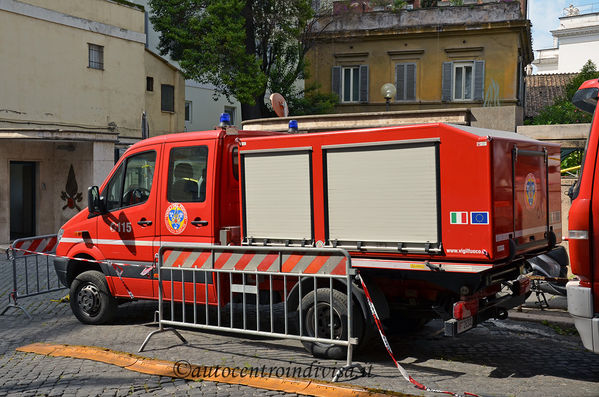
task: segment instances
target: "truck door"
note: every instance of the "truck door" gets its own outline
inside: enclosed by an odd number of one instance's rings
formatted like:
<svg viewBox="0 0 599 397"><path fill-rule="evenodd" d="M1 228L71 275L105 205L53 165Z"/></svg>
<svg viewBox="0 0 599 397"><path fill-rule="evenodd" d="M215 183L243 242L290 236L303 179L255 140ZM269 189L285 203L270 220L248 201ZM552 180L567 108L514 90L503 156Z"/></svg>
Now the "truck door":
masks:
<svg viewBox="0 0 599 397"><path fill-rule="evenodd" d="M547 171L547 155L545 151L525 150L514 148L512 153L513 157L514 229L514 237L519 248L538 245L543 245L547 243L549 222L548 216Z"/></svg>
<svg viewBox="0 0 599 397"><path fill-rule="evenodd" d="M165 177L163 181L165 199L161 199L160 210L160 235L162 244L181 244L214 243L214 229L212 208L214 155L213 142L208 140L203 142L195 140L192 147L189 142L165 144L165 160L161 165Z"/></svg>
<svg viewBox="0 0 599 397"><path fill-rule="evenodd" d="M101 193L105 197L107 212L102 215L98 221L98 245L105 258L115 263L110 270L116 296L129 296L129 291L137 298L153 298L154 294L151 280L152 274L146 269L153 264L153 259L158 247L158 239L156 235L156 205L158 194L158 174L155 170L156 160L160 158L161 145L140 148L126 157L112 175Z"/></svg>
<svg viewBox="0 0 599 397"><path fill-rule="evenodd" d="M195 140L191 142L177 142L165 145L165 160L161 165L164 177L162 181L163 191L163 196L161 200L159 216L159 227L162 245L194 246L200 244L212 244L215 240L213 206L215 147L215 140ZM204 283L204 273L198 273L196 278L198 302L203 302L205 296ZM173 264L177 266L191 267L193 260L193 254ZM215 297L213 286L213 276L208 276L209 300L213 301ZM170 273L166 272L162 279L166 281L165 290L170 292ZM192 300L192 288L190 284L186 289L188 296L188 302ZM180 275L176 274L173 281L181 281ZM168 258L164 261L168 265L173 265Z"/></svg>

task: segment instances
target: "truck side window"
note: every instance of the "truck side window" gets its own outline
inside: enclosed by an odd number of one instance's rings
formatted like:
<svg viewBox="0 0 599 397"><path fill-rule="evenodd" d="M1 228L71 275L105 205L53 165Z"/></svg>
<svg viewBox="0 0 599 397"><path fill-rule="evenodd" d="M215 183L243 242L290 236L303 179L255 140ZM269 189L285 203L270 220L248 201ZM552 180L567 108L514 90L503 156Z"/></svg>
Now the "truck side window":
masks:
<svg viewBox="0 0 599 397"><path fill-rule="evenodd" d="M238 149L239 148L235 147L232 150L232 169L235 180L239 180L239 164Z"/></svg>
<svg viewBox="0 0 599 397"><path fill-rule="evenodd" d="M208 153L208 148L205 146L196 146L194 147L180 147L171 149L170 153L168 179L167 199L171 202L204 202L206 190L206 173Z"/></svg>
<svg viewBox="0 0 599 397"><path fill-rule="evenodd" d="M130 156L119 167L107 185L105 192L107 199L107 211L115 209L143 203L149 198L152 186L155 164L156 152L151 151Z"/></svg>

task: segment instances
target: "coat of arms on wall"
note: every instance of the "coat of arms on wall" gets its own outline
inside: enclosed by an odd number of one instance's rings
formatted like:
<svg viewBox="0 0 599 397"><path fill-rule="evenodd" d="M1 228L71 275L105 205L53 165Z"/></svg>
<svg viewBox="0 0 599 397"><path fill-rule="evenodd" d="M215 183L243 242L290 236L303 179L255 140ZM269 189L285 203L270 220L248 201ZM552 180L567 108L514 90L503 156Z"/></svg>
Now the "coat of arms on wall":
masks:
<svg viewBox="0 0 599 397"><path fill-rule="evenodd" d="M75 176L73 166L71 163L69 171L65 188L65 191L61 191L61 199L67 202L62 208L64 211L67 207L71 209L76 208L79 212L82 209L76 204L82 201L82 193L78 191L78 185Z"/></svg>

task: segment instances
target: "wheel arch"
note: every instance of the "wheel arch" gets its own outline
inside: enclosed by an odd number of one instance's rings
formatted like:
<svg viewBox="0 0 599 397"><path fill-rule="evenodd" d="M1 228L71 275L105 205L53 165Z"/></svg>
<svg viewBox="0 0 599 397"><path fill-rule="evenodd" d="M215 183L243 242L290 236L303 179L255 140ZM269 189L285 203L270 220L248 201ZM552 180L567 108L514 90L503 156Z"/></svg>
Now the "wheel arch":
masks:
<svg viewBox="0 0 599 397"><path fill-rule="evenodd" d="M99 271L105 276L110 275L106 264L97 262L93 262L97 259L86 253L79 253L70 259L67 265L67 269L66 276L67 285L70 286L74 279L80 274L86 271L93 270ZM111 283L107 279L108 285L112 293L112 287ZM84 260L77 260L79 259L86 259Z"/></svg>

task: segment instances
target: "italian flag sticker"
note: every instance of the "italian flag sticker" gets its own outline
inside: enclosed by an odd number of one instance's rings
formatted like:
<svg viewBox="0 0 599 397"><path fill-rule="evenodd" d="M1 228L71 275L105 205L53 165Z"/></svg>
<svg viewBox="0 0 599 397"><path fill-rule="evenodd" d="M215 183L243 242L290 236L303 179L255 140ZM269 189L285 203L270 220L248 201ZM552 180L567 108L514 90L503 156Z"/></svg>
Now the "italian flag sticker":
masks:
<svg viewBox="0 0 599 397"><path fill-rule="evenodd" d="M451 217L450 224L468 224L468 212L450 212Z"/></svg>

